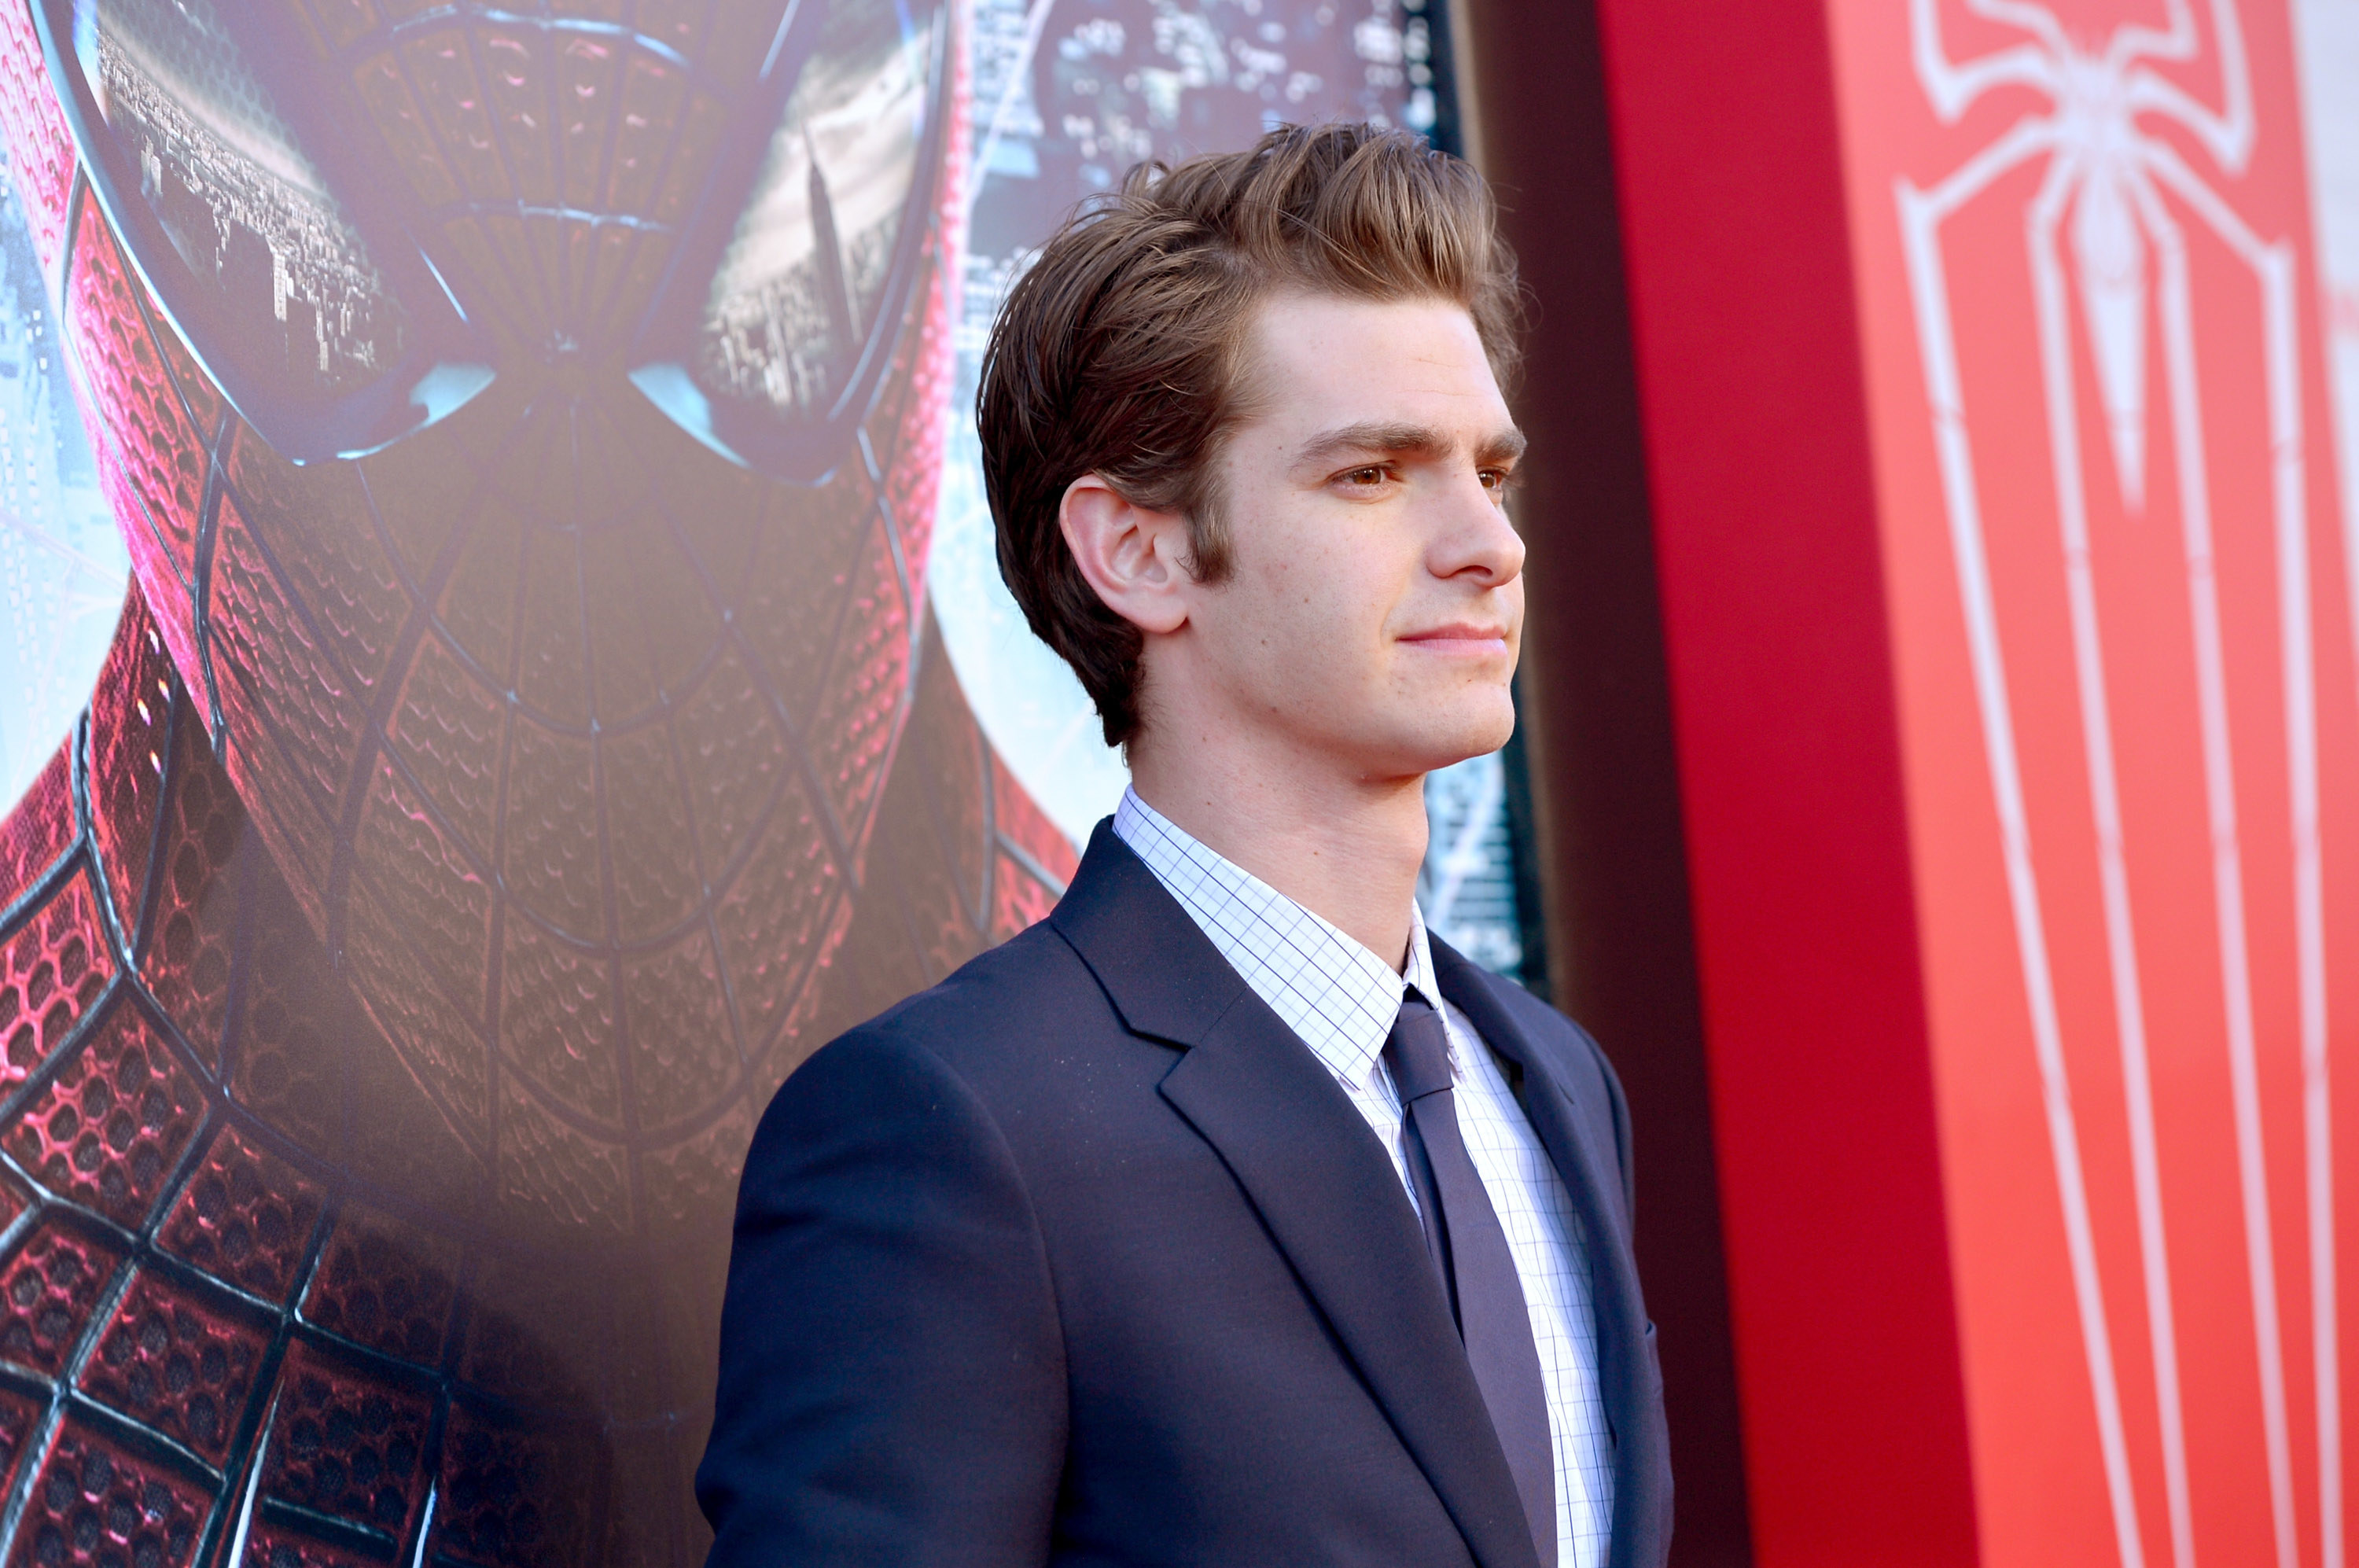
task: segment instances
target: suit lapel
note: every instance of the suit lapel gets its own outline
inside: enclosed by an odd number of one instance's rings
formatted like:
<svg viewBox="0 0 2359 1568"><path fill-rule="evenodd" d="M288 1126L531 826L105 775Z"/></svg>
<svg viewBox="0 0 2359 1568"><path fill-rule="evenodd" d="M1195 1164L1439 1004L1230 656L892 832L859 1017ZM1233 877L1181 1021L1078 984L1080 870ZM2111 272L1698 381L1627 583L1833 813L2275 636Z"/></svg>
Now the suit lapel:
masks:
<svg viewBox="0 0 2359 1568"><path fill-rule="evenodd" d="M1386 1152L1312 1051L1256 996L1144 866L1102 824L1052 921L1097 975L1130 1029L1185 1048L1160 1087L1164 1098L1220 1153L1484 1568L1531 1568L1537 1560L1513 1480L1427 1256L1421 1233Z"/></svg>
<svg viewBox="0 0 2359 1568"><path fill-rule="evenodd" d="M1601 1393L1616 1441L1616 1483L1609 1568L1626 1563L1660 1507L1654 1489L1669 1475L1668 1435L1657 1415L1660 1399L1645 1340L1647 1321L1628 1233L1617 1152L1584 1128L1582 1116L1556 1065L1536 1049L1492 989L1498 983L1436 938L1430 945L1440 987L1494 1050L1523 1069L1516 1097L1567 1188L1584 1231L1598 1335Z"/></svg>

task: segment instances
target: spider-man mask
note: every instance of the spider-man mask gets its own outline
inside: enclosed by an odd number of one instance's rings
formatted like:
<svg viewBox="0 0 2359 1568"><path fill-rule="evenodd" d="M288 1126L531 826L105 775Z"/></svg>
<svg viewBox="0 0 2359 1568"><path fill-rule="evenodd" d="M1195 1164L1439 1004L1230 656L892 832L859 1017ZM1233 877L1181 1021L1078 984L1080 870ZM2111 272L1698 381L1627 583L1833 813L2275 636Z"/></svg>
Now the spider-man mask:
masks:
<svg viewBox="0 0 2359 1568"><path fill-rule="evenodd" d="M538 15L350 0L37 0L32 17L79 178L48 192L71 348L138 583L246 808L332 954L463 1142L483 1152L504 1219L623 1235L730 1180L753 1113L798 1053L794 1029L842 931L909 696L948 347L940 259L955 143L951 14L935 0L643 5Z"/></svg>

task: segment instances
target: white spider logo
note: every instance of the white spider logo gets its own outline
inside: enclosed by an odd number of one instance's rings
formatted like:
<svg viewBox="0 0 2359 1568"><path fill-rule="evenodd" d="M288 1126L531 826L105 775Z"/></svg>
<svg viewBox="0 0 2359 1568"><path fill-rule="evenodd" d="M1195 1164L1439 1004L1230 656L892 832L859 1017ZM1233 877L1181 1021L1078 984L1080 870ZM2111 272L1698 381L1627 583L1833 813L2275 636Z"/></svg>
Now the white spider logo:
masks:
<svg viewBox="0 0 2359 1568"><path fill-rule="evenodd" d="M2124 1082L2144 1291L2175 1568L2195 1568L2178 1355L2136 947L2087 521L2087 495L2071 341L2074 295L2120 493L2132 511L2143 509L2147 463L2149 289L2162 351L2193 649L2246 1256L2277 1568L2299 1568L2295 1506L2219 595L2186 233L2172 203L2248 269L2258 287L2291 824L2321 1540L2325 1568L2343 1563L2316 713L2292 254L2288 242L2262 240L2170 143L2141 122L2180 128L2231 179L2243 174L2255 137L2255 113L2235 0L2211 0L2212 36L2217 43L2222 107L2212 109L2162 76L2150 62L2192 60L2200 52L2190 0L2167 0L2167 27L2123 26L2093 49L2071 38L2051 12L2021 0L1962 0L1972 14L2018 29L2028 40L1962 64L1948 59L1939 35L1938 0L1911 0L1915 72L1938 114L1949 124L1995 88L2017 86L2046 99L2023 119L1930 189L1899 180L1896 191L1945 503L2120 1557L2125 1568L2145 1568L2110 1336L2075 1127L1959 373L1940 229L2006 173L2044 158L2046 170L2026 212L2026 234L2105 937Z"/></svg>

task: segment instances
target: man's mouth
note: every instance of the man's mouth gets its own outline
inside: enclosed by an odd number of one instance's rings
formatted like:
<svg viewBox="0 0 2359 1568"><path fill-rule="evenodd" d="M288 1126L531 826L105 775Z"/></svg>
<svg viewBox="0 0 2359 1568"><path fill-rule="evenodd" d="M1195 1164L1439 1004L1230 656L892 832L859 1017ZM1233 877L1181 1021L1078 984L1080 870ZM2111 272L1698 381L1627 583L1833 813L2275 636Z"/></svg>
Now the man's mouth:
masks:
<svg viewBox="0 0 2359 1568"><path fill-rule="evenodd" d="M1402 644L1426 651L1446 654L1481 655L1501 655L1507 650L1506 632L1504 627L1466 623L1455 623L1404 636L1397 639Z"/></svg>

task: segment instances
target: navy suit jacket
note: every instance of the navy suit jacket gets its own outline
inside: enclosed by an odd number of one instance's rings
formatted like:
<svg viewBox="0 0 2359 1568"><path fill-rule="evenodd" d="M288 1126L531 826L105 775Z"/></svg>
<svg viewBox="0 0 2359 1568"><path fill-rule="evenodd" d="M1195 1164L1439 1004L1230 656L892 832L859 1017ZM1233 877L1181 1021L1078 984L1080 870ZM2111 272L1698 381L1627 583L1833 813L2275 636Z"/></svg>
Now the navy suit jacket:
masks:
<svg viewBox="0 0 2359 1568"><path fill-rule="evenodd" d="M785 1083L761 1121L743 1176L722 1334L714 1428L697 1480L716 1534L710 1568L1060 1564L1534 1568L1536 1556L1512 1481L1393 1160L1328 1071L1245 983L1142 863L1101 823L1068 893L1049 919L818 1052ZM1597 1046L1566 1018L1434 942L1440 988L1510 1065L1523 1107L1566 1183L1588 1236L1605 1410L1618 1443L1611 1568L1658 1568L1668 1555L1671 1491L1659 1373L1630 1249L1629 1128L1620 1088Z"/></svg>

